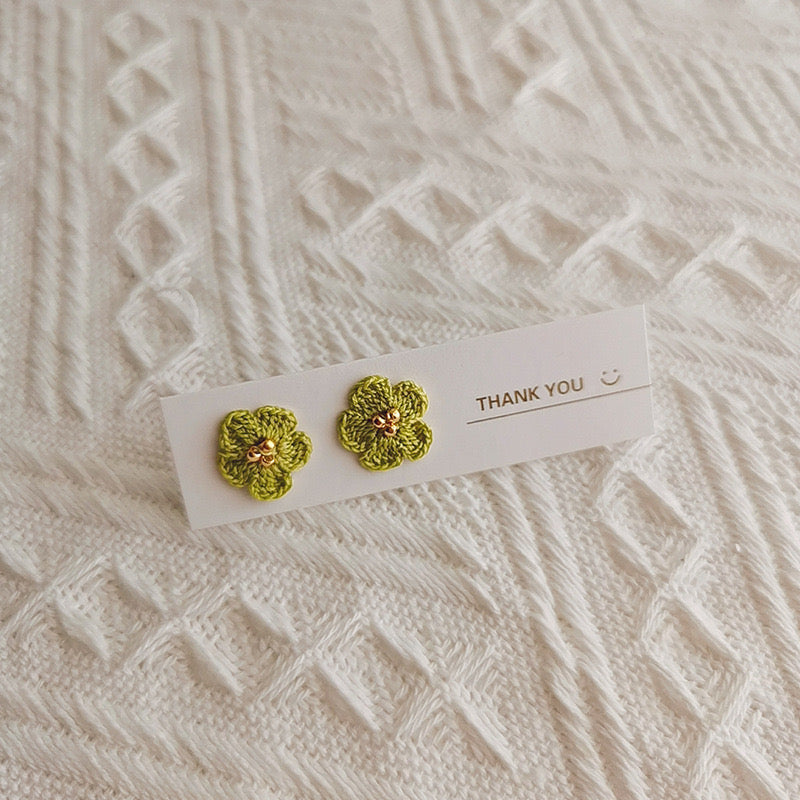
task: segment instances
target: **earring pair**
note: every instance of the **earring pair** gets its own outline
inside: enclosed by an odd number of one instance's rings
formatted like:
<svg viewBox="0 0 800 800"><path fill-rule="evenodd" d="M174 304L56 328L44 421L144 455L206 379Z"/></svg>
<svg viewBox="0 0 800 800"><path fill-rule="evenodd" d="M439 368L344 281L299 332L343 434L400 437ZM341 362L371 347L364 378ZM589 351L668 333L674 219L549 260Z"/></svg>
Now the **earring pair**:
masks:
<svg viewBox="0 0 800 800"><path fill-rule="evenodd" d="M422 387L408 380L392 385L386 377L373 375L362 379L351 388L348 397L348 407L339 414L337 421L338 439L343 448L355 454L361 467L371 471L383 471L398 467L405 460L416 461L428 453L433 437L431 429L422 419L428 408L428 398ZM227 414L220 425L217 461L221 473L231 485L247 489L257 500L277 500L292 488L292 473L307 464L312 452L312 441L306 433L297 429L297 420L292 410L267 405L253 411L238 409Z"/></svg>

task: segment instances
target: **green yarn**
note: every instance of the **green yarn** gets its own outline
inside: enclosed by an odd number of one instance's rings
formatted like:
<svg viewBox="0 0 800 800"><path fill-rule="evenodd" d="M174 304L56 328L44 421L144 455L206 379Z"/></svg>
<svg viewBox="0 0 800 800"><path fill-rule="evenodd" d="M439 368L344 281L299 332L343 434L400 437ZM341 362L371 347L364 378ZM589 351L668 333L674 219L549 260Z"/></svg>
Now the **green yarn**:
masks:
<svg viewBox="0 0 800 800"><path fill-rule="evenodd" d="M236 487L246 487L256 500L275 500L286 494L292 487L292 473L306 464L312 451L311 439L304 432L295 430L297 421L292 411L274 406L264 406L252 412L245 410L230 411L220 424L217 460L221 473L230 484ZM248 452L253 452L260 460L253 462L248 460ZM271 441L272 447L264 446Z"/></svg>
<svg viewBox="0 0 800 800"><path fill-rule="evenodd" d="M400 465L404 459L412 461L420 459L429 451L433 438L432 430L421 418L428 409L428 399L424 389L411 381L403 381L392 386L387 378L380 376L367 376L351 388L348 400L348 408L340 415L337 428L339 440L344 448L356 454L362 467L375 471L392 469ZM400 413L396 425L389 420L388 413L391 409Z"/></svg>

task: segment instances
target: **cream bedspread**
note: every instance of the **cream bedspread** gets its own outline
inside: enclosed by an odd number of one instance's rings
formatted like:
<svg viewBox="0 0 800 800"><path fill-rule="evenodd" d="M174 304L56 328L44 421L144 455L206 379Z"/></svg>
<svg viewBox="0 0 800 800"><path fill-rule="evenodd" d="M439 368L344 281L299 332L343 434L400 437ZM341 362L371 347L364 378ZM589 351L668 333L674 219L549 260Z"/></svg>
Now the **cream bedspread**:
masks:
<svg viewBox="0 0 800 800"><path fill-rule="evenodd" d="M0 390L0 796L7 798L366 800L797 798L800 786L800 12L789 0L691 3L674 0L230 0L0 1ZM647 303L657 434L647 439L227 527L192 532L186 522L159 409L159 397L641 302Z"/></svg>

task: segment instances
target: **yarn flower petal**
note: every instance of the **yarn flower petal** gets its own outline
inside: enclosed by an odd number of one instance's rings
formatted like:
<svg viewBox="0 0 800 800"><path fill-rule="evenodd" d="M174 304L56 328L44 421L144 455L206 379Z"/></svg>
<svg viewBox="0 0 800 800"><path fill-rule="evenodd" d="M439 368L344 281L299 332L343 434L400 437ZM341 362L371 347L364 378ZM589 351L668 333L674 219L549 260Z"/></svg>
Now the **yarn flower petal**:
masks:
<svg viewBox="0 0 800 800"><path fill-rule="evenodd" d="M297 423L295 415L287 409L274 406L265 406L256 410L253 414L258 426L258 434L264 438L269 438L277 442L295 430Z"/></svg>
<svg viewBox="0 0 800 800"><path fill-rule="evenodd" d="M400 465L404 459L413 461L423 457L429 450L433 437L430 427L420 419L428 407L428 399L423 389L411 381L403 381L393 386L384 376L368 376L357 383L350 391L348 408L340 415L338 422L338 436L343 447L356 454L362 467L375 471L392 469Z"/></svg>
<svg viewBox="0 0 800 800"><path fill-rule="evenodd" d="M406 380L400 382L392 387L391 396L391 405L399 410L403 419L408 420L415 419L423 416L427 410L428 406L428 399L426 394L423 389L414 382Z"/></svg>
<svg viewBox="0 0 800 800"><path fill-rule="evenodd" d="M292 472L304 466L309 459L312 449L311 439L302 431L295 431L280 439L277 446L277 454L276 461L282 469Z"/></svg>
<svg viewBox="0 0 800 800"><path fill-rule="evenodd" d="M338 428L340 441L345 449L358 454L367 451L377 439L375 429L371 421L374 411L366 414L351 407L341 414Z"/></svg>
<svg viewBox="0 0 800 800"><path fill-rule="evenodd" d="M220 452L217 460L219 468L229 483L234 486L239 487L246 487L252 482L258 469L257 465L248 462L240 456L239 452L232 456L224 454Z"/></svg>
<svg viewBox="0 0 800 800"><path fill-rule="evenodd" d="M242 450L246 450L260 435L260 424L257 418L248 410L241 409L230 412L221 423L219 441L219 451L231 457L237 456Z"/></svg>
<svg viewBox="0 0 800 800"><path fill-rule="evenodd" d="M292 411L274 406L264 406L252 412L242 409L230 412L220 423L217 462L221 473L230 484L237 487L246 487L254 498L261 500L275 500L287 493L292 485L291 473L305 465L310 457L312 446L309 438L305 433L295 430L297 422Z"/></svg>
<svg viewBox="0 0 800 800"><path fill-rule="evenodd" d="M395 439L384 438L375 440L368 450L359 456L359 463L367 469L374 471L383 471L397 467L402 463L404 454L401 443Z"/></svg>
<svg viewBox="0 0 800 800"><path fill-rule="evenodd" d="M392 389L390 382L387 378L380 376L369 376L356 384L351 391L349 397L349 407L356 412L369 417L383 409L390 406Z"/></svg>
<svg viewBox="0 0 800 800"><path fill-rule="evenodd" d="M431 428L421 419L414 419L408 423L400 426L396 439L405 458L414 461L426 455L432 443L433 435Z"/></svg>
<svg viewBox="0 0 800 800"><path fill-rule="evenodd" d="M292 487L292 479L290 471L274 466L259 469L248 487L250 493L255 499L265 501L278 499L287 493Z"/></svg>

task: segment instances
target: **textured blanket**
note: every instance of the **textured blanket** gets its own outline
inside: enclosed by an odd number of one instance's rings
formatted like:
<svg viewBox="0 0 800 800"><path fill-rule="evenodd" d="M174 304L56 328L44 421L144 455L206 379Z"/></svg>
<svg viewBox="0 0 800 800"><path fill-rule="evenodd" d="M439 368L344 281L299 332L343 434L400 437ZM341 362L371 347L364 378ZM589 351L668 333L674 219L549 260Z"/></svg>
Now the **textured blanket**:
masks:
<svg viewBox="0 0 800 800"><path fill-rule="evenodd" d="M0 796L14 800L437 800L786 799L800 797L800 16L790 0L691 3L674 0L103 0L0 0ZM159 397L639 303L646 303L657 434L637 441L205 531L188 528L159 408Z"/></svg>

